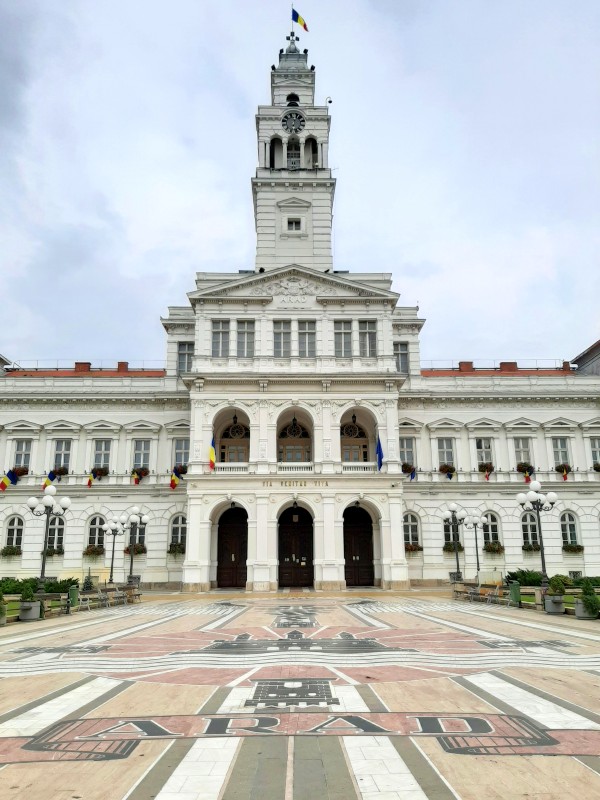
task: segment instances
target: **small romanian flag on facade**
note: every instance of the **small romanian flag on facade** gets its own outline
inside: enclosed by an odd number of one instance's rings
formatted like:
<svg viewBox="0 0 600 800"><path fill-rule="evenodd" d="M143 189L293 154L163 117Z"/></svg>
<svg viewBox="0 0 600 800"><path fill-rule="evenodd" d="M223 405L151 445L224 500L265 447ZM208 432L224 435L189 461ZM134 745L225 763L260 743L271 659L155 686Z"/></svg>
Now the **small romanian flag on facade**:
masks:
<svg viewBox="0 0 600 800"><path fill-rule="evenodd" d="M411 481L415 480L416 476L416 469L413 465L413 467L410 473L410 481Z"/></svg>
<svg viewBox="0 0 600 800"><path fill-rule="evenodd" d="M531 466L525 470L524 475L524 479L526 484L530 483L534 475L535 471L533 466Z"/></svg>
<svg viewBox="0 0 600 800"><path fill-rule="evenodd" d="M216 456L215 443L214 434L209 449L209 466L211 471L215 470Z"/></svg>
<svg viewBox="0 0 600 800"><path fill-rule="evenodd" d="M87 483L87 487L90 488L92 485L97 476L97 472L95 468L93 469L92 469L89 475Z"/></svg>
<svg viewBox="0 0 600 800"><path fill-rule="evenodd" d="M563 468L562 473L563 482L568 480L568 473L567 469Z"/></svg>
<svg viewBox="0 0 600 800"><path fill-rule="evenodd" d="M13 470L9 470L1 480L0 478L0 491L5 491L9 485L16 485L18 482L18 476Z"/></svg>
<svg viewBox="0 0 600 800"><path fill-rule="evenodd" d="M170 487L173 491L177 486L181 479L181 474L177 466L175 466L172 471L170 483Z"/></svg>
<svg viewBox="0 0 600 800"><path fill-rule="evenodd" d="M485 472L484 477L486 481L489 481L490 475L490 471L488 468Z"/></svg>
<svg viewBox="0 0 600 800"><path fill-rule="evenodd" d="M299 14L297 11L292 8L292 21L297 23L307 32L309 32L306 22Z"/></svg>
<svg viewBox="0 0 600 800"><path fill-rule="evenodd" d="M43 490L48 486L52 484L56 479L57 477L54 471L52 470L50 471L49 471L42 485L42 490Z"/></svg>
<svg viewBox="0 0 600 800"><path fill-rule="evenodd" d="M139 473L134 469L132 472L132 476L134 483L134 485L139 485L141 479Z"/></svg>

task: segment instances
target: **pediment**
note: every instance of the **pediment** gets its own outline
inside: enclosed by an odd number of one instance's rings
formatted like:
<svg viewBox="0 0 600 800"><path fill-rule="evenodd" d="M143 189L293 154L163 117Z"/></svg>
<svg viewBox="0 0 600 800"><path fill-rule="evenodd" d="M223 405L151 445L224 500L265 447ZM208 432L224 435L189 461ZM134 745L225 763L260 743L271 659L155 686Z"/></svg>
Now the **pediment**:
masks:
<svg viewBox="0 0 600 800"><path fill-rule="evenodd" d="M75 434L79 432L82 426L79 424L63 420L56 420L58 421L51 422L44 425L45 430L49 433L56 434L68 433Z"/></svg>
<svg viewBox="0 0 600 800"><path fill-rule="evenodd" d="M520 417L505 424L505 428L508 430L530 430L532 431L536 430L540 427L540 423L529 419L524 417Z"/></svg>
<svg viewBox="0 0 600 800"><path fill-rule="evenodd" d="M579 425L574 421L566 418L560 417L549 421L543 424L543 429L560 430L571 430Z"/></svg>
<svg viewBox="0 0 600 800"><path fill-rule="evenodd" d="M151 434L157 434L161 428L160 424L153 423L146 420L139 420L123 426L125 431L130 434L140 433Z"/></svg>
<svg viewBox="0 0 600 800"><path fill-rule="evenodd" d="M287 198L276 203L276 205L281 209L306 209L311 207L311 203L303 199L295 197Z"/></svg>
<svg viewBox="0 0 600 800"><path fill-rule="evenodd" d="M468 430L483 430L496 431L500 429L501 423L497 421L487 418L480 418L480 419L467 423L466 426Z"/></svg>
<svg viewBox="0 0 600 800"><path fill-rule="evenodd" d="M584 430L588 430L593 429L593 430L600 429L600 417L597 417L590 420L580 423L580 427Z"/></svg>
<svg viewBox="0 0 600 800"><path fill-rule="evenodd" d="M121 425L104 420L97 420L83 425L83 429L87 432L96 434L109 433L118 433L121 429Z"/></svg>
<svg viewBox="0 0 600 800"><path fill-rule="evenodd" d="M17 420L4 426L5 431L9 434L13 435L17 435L21 434L26 435L38 435L42 428L42 426L26 420Z"/></svg>
<svg viewBox="0 0 600 800"><path fill-rule="evenodd" d="M178 434L187 435L189 436L190 430L190 421L185 419L181 419L166 424L164 426L168 434L174 435Z"/></svg>
<svg viewBox="0 0 600 800"><path fill-rule="evenodd" d="M204 290L198 290L187 295L191 302L222 302L227 299L236 300L252 300L271 302L276 296L287 298L290 305L294 302L291 298L313 297L323 301L331 300L368 302L370 300L386 301L395 305L400 295L393 292L372 287L367 284L350 281L333 273L325 273L297 264L291 264L261 273L253 273L236 280L218 284Z"/></svg>
<svg viewBox="0 0 600 800"><path fill-rule="evenodd" d="M403 431L412 430L420 430L423 426L423 422L420 422L407 417L404 417L399 419L399 425L400 435Z"/></svg>
<svg viewBox="0 0 600 800"><path fill-rule="evenodd" d="M457 430L464 428L464 424L455 420L448 418L444 418L427 424L427 427L431 430L446 429L446 430L450 429Z"/></svg>

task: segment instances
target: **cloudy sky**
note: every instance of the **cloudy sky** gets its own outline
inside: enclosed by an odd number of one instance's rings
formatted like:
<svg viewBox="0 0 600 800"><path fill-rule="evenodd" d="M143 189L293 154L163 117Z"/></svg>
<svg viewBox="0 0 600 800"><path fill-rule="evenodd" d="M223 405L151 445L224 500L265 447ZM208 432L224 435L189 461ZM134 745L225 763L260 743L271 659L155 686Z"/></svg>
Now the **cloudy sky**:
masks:
<svg viewBox="0 0 600 800"><path fill-rule="evenodd" d="M317 71L317 100L333 97L330 162L337 180L334 232L336 269L391 271L403 305L418 305L427 322L422 335L422 359L569 359L600 337L600 207L598 134L600 127L600 1L589 0L298 0L296 7L310 26L300 39ZM289 3L278 0L86 0L0 0L0 353L11 359L163 360L164 341L159 319L170 305L184 305L196 271L252 269L255 247L250 180L256 166L255 106L269 101L269 71L289 29Z"/></svg>

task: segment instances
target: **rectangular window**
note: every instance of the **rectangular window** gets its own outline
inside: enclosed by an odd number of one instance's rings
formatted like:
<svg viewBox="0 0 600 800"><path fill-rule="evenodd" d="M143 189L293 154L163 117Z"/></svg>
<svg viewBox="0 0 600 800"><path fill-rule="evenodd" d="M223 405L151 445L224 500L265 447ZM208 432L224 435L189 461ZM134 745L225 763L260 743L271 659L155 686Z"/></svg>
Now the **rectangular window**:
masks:
<svg viewBox="0 0 600 800"><path fill-rule="evenodd" d="M476 451L478 464L488 463L492 462L492 445L491 438L476 438Z"/></svg>
<svg viewBox="0 0 600 800"><path fill-rule="evenodd" d="M346 463L355 462L367 462L368 458L368 446L365 444L342 444L342 461Z"/></svg>
<svg viewBox="0 0 600 800"><path fill-rule="evenodd" d="M179 438L174 440L174 465L187 465L189 460L189 438Z"/></svg>
<svg viewBox="0 0 600 800"><path fill-rule="evenodd" d="M359 321L359 339L360 357L377 357L377 321Z"/></svg>
<svg viewBox="0 0 600 800"><path fill-rule="evenodd" d="M316 321L307 321L299 320L298 325L299 357L304 358L316 358Z"/></svg>
<svg viewBox="0 0 600 800"><path fill-rule="evenodd" d="M592 463L594 464L600 464L600 437L591 437Z"/></svg>
<svg viewBox="0 0 600 800"><path fill-rule="evenodd" d="M439 464L446 464L454 467L454 440L451 438L440 438L437 440L438 450L438 456Z"/></svg>
<svg viewBox="0 0 600 800"><path fill-rule="evenodd" d="M337 358L348 358L352 357L352 321L334 321L334 334L335 356Z"/></svg>
<svg viewBox="0 0 600 800"><path fill-rule="evenodd" d="M254 320L238 320L237 325L237 358L253 358L255 353L255 324Z"/></svg>
<svg viewBox="0 0 600 800"><path fill-rule="evenodd" d="M72 441L67 439L66 440L58 439L55 444L54 469L61 468L69 469L70 458Z"/></svg>
<svg viewBox="0 0 600 800"><path fill-rule="evenodd" d="M564 437L554 437L552 440L553 453L555 465L564 464L569 464L568 440Z"/></svg>
<svg viewBox="0 0 600 800"><path fill-rule="evenodd" d="M277 320L273 322L274 328L274 358L291 358L291 321Z"/></svg>
<svg viewBox="0 0 600 800"><path fill-rule="evenodd" d="M237 444L221 443L220 452L220 463L248 463L248 453L247 446L242 444L236 445Z"/></svg>
<svg viewBox="0 0 600 800"><path fill-rule="evenodd" d="M455 539L457 543L461 543L460 540L460 527L457 531L453 531L453 527L451 523L443 522L444 538L444 544L452 544L453 546Z"/></svg>
<svg viewBox="0 0 600 800"><path fill-rule="evenodd" d="M517 437L514 440L515 455L517 464L520 463L532 463L531 446L531 441L529 438Z"/></svg>
<svg viewBox="0 0 600 800"><path fill-rule="evenodd" d="M397 371L403 374L409 374L409 358L408 343L399 342L395 342L393 346L394 348L394 355Z"/></svg>
<svg viewBox="0 0 600 800"><path fill-rule="evenodd" d="M227 358L229 355L229 350L230 324L229 320L212 320L212 358Z"/></svg>
<svg viewBox="0 0 600 800"><path fill-rule="evenodd" d="M287 223L287 230L292 231L301 232L301 220L298 218L288 218Z"/></svg>
<svg viewBox="0 0 600 800"><path fill-rule="evenodd" d="M56 518L52 518L49 525L48 532L48 548L51 549L63 548L64 542L64 519Z"/></svg>
<svg viewBox="0 0 600 800"><path fill-rule="evenodd" d="M399 442L399 456L401 463L411 464L411 465L415 466L415 439L412 437L400 437Z"/></svg>
<svg viewBox="0 0 600 800"><path fill-rule="evenodd" d="M30 440L24 440L20 439L15 441L15 453L14 466L17 467L29 468L31 459L32 441Z"/></svg>
<svg viewBox="0 0 600 800"><path fill-rule="evenodd" d="M192 371L192 361L194 353L194 342L178 342L178 347L177 354L178 362L177 367L178 373L184 373Z"/></svg>
<svg viewBox="0 0 600 800"><path fill-rule="evenodd" d="M98 467L109 468L111 443L111 440L103 440L94 440L94 461L93 466Z"/></svg>
<svg viewBox="0 0 600 800"><path fill-rule="evenodd" d="M149 468L151 440L145 439L139 439L133 441L133 468L143 468L141 467Z"/></svg>

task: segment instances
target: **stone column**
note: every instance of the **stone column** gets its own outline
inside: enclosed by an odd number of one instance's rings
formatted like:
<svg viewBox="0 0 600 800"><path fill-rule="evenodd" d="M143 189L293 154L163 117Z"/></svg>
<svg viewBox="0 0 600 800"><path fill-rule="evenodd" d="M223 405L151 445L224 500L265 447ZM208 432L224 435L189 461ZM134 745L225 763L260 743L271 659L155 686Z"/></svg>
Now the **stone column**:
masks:
<svg viewBox="0 0 600 800"><path fill-rule="evenodd" d="M187 514L187 527L186 550L182 579L184 591L208 591L210 587L210 566L211 524L210 519L203 517L206 512L202 504L201 497L196 491L189 495Z"/></svg>
<svg viewBox="0 0 600 800"><path fill-rule="evenodd" d="M401 493L388 496L388 517L381 519L380 523L382 550L382 588L395 590L408 588L410 584L408 576L408 566L404 550L404 541L402 523L403 503Z"/></svg>

